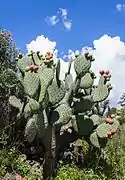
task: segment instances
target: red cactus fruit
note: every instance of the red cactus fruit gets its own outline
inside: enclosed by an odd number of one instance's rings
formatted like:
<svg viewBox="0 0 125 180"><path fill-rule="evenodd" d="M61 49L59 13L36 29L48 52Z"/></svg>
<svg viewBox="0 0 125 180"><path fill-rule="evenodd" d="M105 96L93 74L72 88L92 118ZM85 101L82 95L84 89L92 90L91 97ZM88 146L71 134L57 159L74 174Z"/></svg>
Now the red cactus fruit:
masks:
<svg viewBox="0 0 125 180"><path fill-rule="evenodd" d="M39 66L35 66L34 64L33 71L37 71L39 68Z"/></svg>
<svg viewBox="0 0 125 180"><path fill-rule="evenodd" d="M106 118L105 121L107 123L109 123L109 118Z"/></svg>
<svg viewBox="0 0 125 180"><path fill-rule="evenodd" d="M104 70L99 70L99 72L102 76L104 74Z"/></svg>
<svg viewBox="0 0 125 180"><path fill-rule="evenodd" d="M46 59L49 60L53 58L53 54L51 52L47 52L46 55Z"/></svg>
<svg viewBox="0 0 125 180"><path fill-rule="evenodd" d="M112 124L113 122L112 118L111 117L107 117L105 120L106 123Z"/></svg>
<svg viewBox="0 0 125 180"><path fill-rule="evenodd" d="M105 74L109 75L110 71L108 69L107 71L106 69Z"/></svg>
<svg viewBox="0 0 125 180"><path fill-rule="evenodd" d="M31 65L30 66L30 70L33 70L34 66L33 64Z"/></svg>
<svg viewBox="0 0 125 180"><path fill-rule="evenodd" d="M110 137L112 136L112 134L110 130L108 133L107 131L107 136Z"/></svg>
<svg viewBox="0 0 125 180"><path fill-rule="evenodd" d="M109 120L109 124L113 124L113 121L110 117Z"/></svg>
<svg viewBox="0 0 125 180"><path fill-rule="evenodd" d="M105 79L106 77L106 79L110 77L105 73L103 75Z"/></svg>
<svg viewBox="0 0 125 180"><path fill-rule="evenodd" d="M116 133L112 128L111 133L111 135L114 135Z"/></svg>

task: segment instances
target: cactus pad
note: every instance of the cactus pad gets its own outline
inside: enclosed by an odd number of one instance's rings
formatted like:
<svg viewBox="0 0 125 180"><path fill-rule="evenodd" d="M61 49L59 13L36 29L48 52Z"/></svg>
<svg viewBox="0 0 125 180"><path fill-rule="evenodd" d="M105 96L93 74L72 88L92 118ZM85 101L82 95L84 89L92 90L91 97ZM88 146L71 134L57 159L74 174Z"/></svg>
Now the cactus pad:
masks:
<svg viewBox="0 0 125 180"><path fill-rule="evenodd" d="M80 86L80 88L84 89L88 89L88 88L92 87L94 80L91 75L90 73L86 73L81 79Z"/></svg>
<svg viewBox="0 0 125 180"><path fill-rule="evenodd" d="M39 77L37 73L31 72L26 72L25 74L23 83L26 94L28 94L30 96L35 98L37 95L40 84Z"/></svg>
<svg viewBox="0 0 125 180"><path fill-rule="evenodd" d="M62 81L60 84L60 87L58 86L56 81L54 78L52 83L48 88L49 102L53 105L54 105L59 102L64 98L66 92L65 87Z"/></svg>
<svg viewBox="0 0 125 180"><path fill-rule="evenodd" d="M70 120L72 116L72 110L67 104L63 104L59 106L52 112L51 117L51 121L53 125L63 125L67 124Z"/></svg>
<svg viewBox="0 0 125 180"><path fill-rule="evenodd" d="M85 97L87 98L81 98L80 101L75 102L73 106L74 110L76 113L80 113L91 110L92 106L93 106L93 102L91 98L90 97L90 96Z"/></svg>
<svg viewBox="0 0 125 180"><path fill-rule="evenodd" d="M111 126L112 130L116 132L120 124L119 121L113 118L113 124Z"/></svg>
<svg viewBox="0 0 125 180"><path fill-rule="evenodd" d="M108 89L106 85L103 85L96 87L92 90L92 95L94 103L95 102L99 102L103 101L108 97L109 93Z"/></svg>
<svg viewBox="0 0 125 180"><path fill-rule="evenodd" d="M111 125L104 123L103 123L99 125L96 130L97 134L100 138L107 138L108 137L107 133L111 130Z"/></svg>
<svg viewBox="0 0 125 180"><path fill-rule="evenodd" d="M40 79L40 83L41 87L40 92L39 101L40 103L43 102L46 91L48 87L52 82L54 75L53 70L50 68L45 68L41 67L38 71L38 72Z"/></svg>
<svg viewBox="0 0 125 180"><path fill-rule="evenodd" d="M25 70L26 66L31 66L29 65L33 64L32 57L27 55L24 56L20 59L18 59L18 63L17 64L19 68L22 73L25 73Z"/></svg>
<svg viewBox="0 0 125 180"><path fill-rule="evenodd" d="M35 64L39 66L43 64L43 62L42 58L39 57L38 53L33 53L32 57Z"/></svg>
<svg viewBox="0 0 125 180"><path fill-rule="evenodd" d="M72 74L67 74L65 78L65 86L66 90L69 90L71 86L73 83L73 79Z"/></svg>
<svg viewBox="0 0 125 180"><path fill-rule="evenodd" d="M83 55L78 56L75 60L74 65L74 67L75 71L77 75L81 77L85 75L85 72L86 74L89 70L91 66L91 61L86 59Z"/></svg>
<svg viewBox="0 0 125 180"><path fill-rule="evenodd" d="M83 136L84 135L88 135L92 133L94 124L93 123L93 122L89 117L87 118L84 117L84 115L75 115L77 116L73 116L71 121L72 123L72 125L74 129L78 134Z"/></svg>
<svg viewBox="0 0 125 180"><path fill-rule="evenodd" d="M36 122L36 117L34 116L30 119L29 120L26 125L25 130L25 136L29 143L33 142L36 136L37 131Z"/></svg>
<svg viewBox="0 0 125 180"><path fill-rule="evenodd" d="M90 141L92 144L94 146L98 148L100 148L99 139L96 132L93 132L90 136Z"/></svg>
<svg viewBox="0 0 125 180"><path fill-rule="evenodd" d="M18 108L20 111L21 112L23 107L23 103L20 102L22 101L15 96L10 96L9 99L9 103L14 107Z"/></svg>
<svg viewBox="0 0 125 180"><path fill-rule="evenodd" d="M30 108L29 103L27 103L24 109L24 116L27 120L30 116L31 118L32 113Z"/></svg>
<svg viewBox="0 0 125 180"><path fill-rule="evenodd" d="M33 113L37 113L39 111L40 107L40 105L35 99L31 98L29 100L29 106L32 112Z"/></svg>
<svg viewBox="0 0 125 180"><path fill-rule="evenodd" d="M99 125L101 122L100 121L100 117L98 115L94 114L91 116L90 115L90 119L93 121L94 125L95 127L95 125Z"/></svg>

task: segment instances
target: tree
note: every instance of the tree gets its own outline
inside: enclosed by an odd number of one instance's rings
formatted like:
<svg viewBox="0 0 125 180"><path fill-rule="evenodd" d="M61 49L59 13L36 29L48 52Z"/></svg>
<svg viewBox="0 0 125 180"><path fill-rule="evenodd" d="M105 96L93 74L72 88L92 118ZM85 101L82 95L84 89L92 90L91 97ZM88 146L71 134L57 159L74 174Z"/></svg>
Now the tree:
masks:
<svg viewBox="0 0 125 180"><path fill-rule="evenodd" d="M1 29L0 32L0 128L3 128L7 123L9 119L10 105L9 107L8 99L12 91L14 91L16 87L12 88L9 88L4 85L2 81L2 80L4 77L4 72L9 69L11 69L15 72L17 72L16 60L15 59L18 53L18 51L13 40L12 35L11 33L6 30Z"/></svg>

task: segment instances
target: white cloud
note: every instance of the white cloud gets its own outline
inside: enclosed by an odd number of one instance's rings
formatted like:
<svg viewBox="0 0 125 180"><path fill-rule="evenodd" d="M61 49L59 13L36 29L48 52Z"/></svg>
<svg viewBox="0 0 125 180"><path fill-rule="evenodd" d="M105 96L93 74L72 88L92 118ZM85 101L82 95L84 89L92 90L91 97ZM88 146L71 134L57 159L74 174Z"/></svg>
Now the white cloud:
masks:
<svg viewBox="0 0 125 180"><path fill-rule="evenodd" d="M72 28L72 23L69 21L63 20L63 24L66 29L69 30Z"/></svg>
<svg viewBox="0 0 125 180"><path fill-rule="evenodd" d="M90 47L89 46L89 51L93 54L96 59L92 64L92 69L98 76L99 72L98 74L99 69L104 69L104 70L108 69L110 70L112 75L111 82L114 88L111 92L110 99L111 104L117 106L117 102L119 101L120 97L125 90L125 43L120 40L120 37L111 37L107 35L104 35L98 39L93 41L94 49L94 50ZM42 51L40 52L45 53L48 51L54 52L56 58L58 52L56 49L56 42L53 41L53 42L46 38L42 35L43 36L38 36L35 41L31 41L31 43L27 45L28 52L29 50ZM61 79L63 79L68 68L68 62L64 62L61 58ZM76 52L75 52L70 49L67 55L64 55L64 58L70 58L74 59L75 53L79 53L78 49ZM76 75L74 71L74 61L71 68L71 71L73 74L74 79ZM80 53L83 53L87 47L83 47L83 48Z"/></svg>
<svg viewBox="0 0 125 180"><path fill-rule="evenodd" d="M41 52L41 54L45 55L47 51L54 52L55 52L56 44L56 42L52 41L51 41L47 38L42 35L41 36L37 36L36 40L32 40L29 44L26 45L26 49L27 49L29 53L32 49L34 52L39 51ZM57 50L56 51L57 53Z"/></svg>
<svg viewBox="0 0 125 180"><path fill-rule="evenodd" d="M46 21L48 25L52 25L52 26L56 25L59 21L59 19L56 15L52 15L54 16L48 17L44 20Z"/></svg>
<svg viewBox="0 0 125 180"><path fill-rule="evenodd" d="M45 19L45 21L46 21L48 25L52 25L53 26L59 23L60 22L62 22L64 27L68 30L70 30L72 28L72 24L71 20L68 19L68 13L67 9L59 8L59 11L57 11L56 15L53 15L49 17L48 15Z"/></svg>
<svg viewBox="0 0 125 180"><path fill-rule="evenodd" d="M66 9L60 8L59 10L61 11L58 13L61 13L61 17L64 27L68 30L70 30L72 28L72 24L71 20L68 19L68 13Z"/></svg>
<svg viewBox="0 0 125 180"><path fill-rule="evenodd" d="M125 11L125 4L117 4L116 7L117 10L121 12L121 11Z"/></svg>

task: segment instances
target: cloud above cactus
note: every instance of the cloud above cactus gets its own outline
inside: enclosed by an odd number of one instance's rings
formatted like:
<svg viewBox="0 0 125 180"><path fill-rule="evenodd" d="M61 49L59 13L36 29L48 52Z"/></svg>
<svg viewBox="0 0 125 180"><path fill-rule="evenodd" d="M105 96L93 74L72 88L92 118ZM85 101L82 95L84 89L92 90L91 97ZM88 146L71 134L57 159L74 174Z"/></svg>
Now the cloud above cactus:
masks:
<svg viewBox="0 0 125 180"><path fill-rule="evenodd" d="M56 42L54 41L49 40L46 36L45 38L44 35L40 35L42 36L37 36L35 40L32 40L28 45L27 43L26 48L28 51L29 52L32 50L36 52L36 51L40 51L41 53L41 54L45 55L47 51L54 52L56 47Z"/></svg>
<svg viewBox="0 0 125 180"><path fill-rule="evenodd" d="M116 7L117 10L121 12L121 11L125 11L125 4L117 4Z"/></svg>
<svg viewBox="0 0 125 180"><path fill-rule="evenodd" d="M125 76L125 72L124 74L125 68L125 43L120 40L120 37L113 37L106 35L104 35L98 39L93 41L94 50L90 47L88 47L89 51L93 54L96 59L92 64L92 70L98 75L99 68L100 69L104 69L104 70L108 69L110 70L112 75L111 82L114 88L110 95L110 98L111 104L117 106L117 103L120 97L125 90L125 82L124 84ZM50 40L42 35L43 36L38 36L35 41L30 41L32 42L27 45L27 50L39 51L44 54L48 51L54 52L54 54L56 59L58 51L56 48L56 42ZM74 52L70 49L67 54L62 56L61 61L61 72L60 76L62 80L63 79L65 74L65 72L67 72L68 65L67 58L74 59L74 57L75 53L83 53L87 47L83 47L81 50ZM73 63L72 66L71 70L74 77L75 77L75 73L73 67Z"/></svg>
<svg viewBox="0 0 125 180"><path fill-rule="evenodd" d="M71 20L68 19L68 13L67 9L59 8L59 9L56 14L51 16L47 16L45 19L45 22L49 25L54 26L60 22L62 23L65 29L70 30L71 30L72 26L72 24Z"/></svg>

